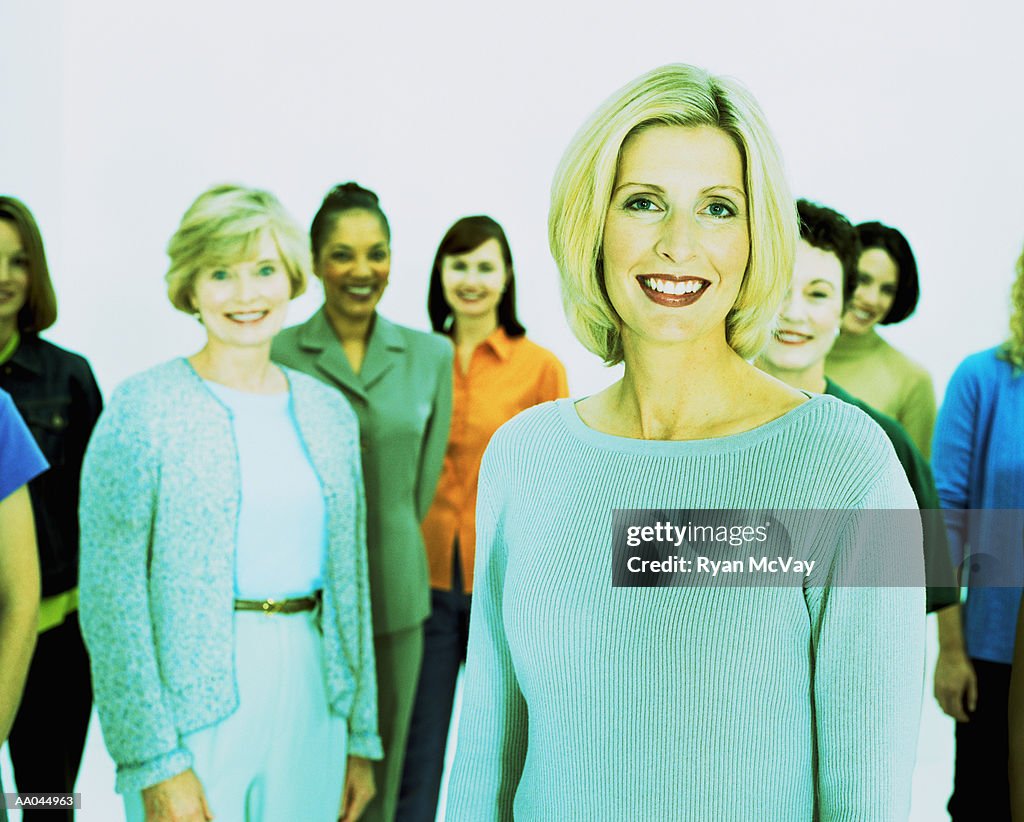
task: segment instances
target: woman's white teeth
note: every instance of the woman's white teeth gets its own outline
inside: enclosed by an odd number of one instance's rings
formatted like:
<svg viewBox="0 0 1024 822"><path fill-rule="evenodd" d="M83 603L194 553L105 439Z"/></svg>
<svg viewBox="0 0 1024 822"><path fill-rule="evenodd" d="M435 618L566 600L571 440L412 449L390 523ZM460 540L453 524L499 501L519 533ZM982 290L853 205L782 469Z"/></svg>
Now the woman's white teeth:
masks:
<svg viewBox="0 0 1024 822"><path fill-rule="evenodd" d="M777 331L775 334L776 338L782 342L791 343L802 343L812 338L810 336L794 332L782 331Z"/></svg>
<svg viewBox="0 0 1024 822"><path fill-rule="evenodd" d="M855 318L862 321L869 321L874 316L872 312L869 312L862 309L855 308L851 310Z"/></svg>
<svg viewBox="0 0 1024 822"><path fill-rule="evenodd" d="M357 296L368 296L373 293L373 285L347 285L344 290L348 293Z"/></svg>
<svg viewBox="0 0 1024 822"><path fill-rule="evenodd" d="M268 312L262 311L256 311L258 312L234 313L228 315L230 319L240 322L251 322L262 318Z"/></svg>
<svg viewBox="0 0 1024 822"><path fill-rule="evenodd" d="M696 293L704 287L703 281L693 280L685 280L681 281L671 280L664 280L651 277L643 278L643 282L646 287L659 292L671 295L679 295Z"/></svg>

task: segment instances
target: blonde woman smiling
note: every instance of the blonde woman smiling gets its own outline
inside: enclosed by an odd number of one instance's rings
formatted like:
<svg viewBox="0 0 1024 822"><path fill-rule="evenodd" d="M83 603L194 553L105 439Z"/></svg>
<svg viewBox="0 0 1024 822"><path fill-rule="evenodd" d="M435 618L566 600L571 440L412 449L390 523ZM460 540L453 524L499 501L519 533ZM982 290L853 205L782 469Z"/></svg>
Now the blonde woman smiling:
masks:
<svg viewBox="0 0 1024 822"><path fill-rule="evenodd" d="M593 397L549 403L522 413L496 433L483 460L477 507L477 554L465 691L448 818L482 820L889 820L906 816L921 696L924 603L921 589L811 586L612 588L609 572L613 509L849 508L848 527L819 534L836 564L848 561L855 546L880 537L873 518L851 516L859 509L914 507L913 494L885 436L862 412L830 397L809 397L756 370L748 361L767 342L771 321L789 282L796 239L795 213L775 144L756 103L740 85L690 66L674 65L654 70L612 95L576 135L555 175L549 221L551 248L561 274L567 317L580 342L608 363L624 362L623 379ZM889 555L871 551L865 572L886 573Z"/></svg>
<svg viewBox="0 0 1024 822"><path fill-rule="evenodd" d="M85 458L82 495L81 616L93 667L96 702L129 820L317 820L356 820L374 792L368 759L380 758L364 532L365 520L357 425L353 412L331 388L270 361L270 342L283 324L289 300L303 290L310 259L303 235L272 194L235 186L218 186L203 193L187 211L169 245L168 293L174 307L197 316L207 335L200 352L152 368L121 385L101 417Z"/></svg>

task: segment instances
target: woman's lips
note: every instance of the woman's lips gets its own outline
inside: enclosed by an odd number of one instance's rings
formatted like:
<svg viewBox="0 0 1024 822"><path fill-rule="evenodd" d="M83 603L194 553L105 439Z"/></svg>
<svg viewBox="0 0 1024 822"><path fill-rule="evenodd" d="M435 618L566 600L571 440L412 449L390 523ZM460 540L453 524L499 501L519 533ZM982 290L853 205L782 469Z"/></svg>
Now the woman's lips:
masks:
<svg viewBox="0 0 1024 822"><path fill-rule="evenodd" d="M786 345L801 345L811 341L815 338L811 335L785 330L778 330L774 333L774 337L777 342Z"/></svg>
<svg viewBox="0 0 1024 822"><path fill-rule="evenodd" d="M690 305L697 301L703 295L710 283L702 278L688 277L679 277L664 275L647 275L635 277L644 293L650 300L660 305L671 307L681 307Z"/></svg>
<svg viewBox="0 0 1024 822"><path fill-rule="evenodd" d="M376 295L378 288L376 284L361 284L355 285L351 284L347 284L340 287L340 291L346 296L357 301L366 301L370 300Z"/></svg>
<svg viewBox="0 0 1024 822"><path fill-rule="evenodd" d="M270 312L265 309L260 311L240 312L229 313L226 315L228 319L237 324L246 325L257 323L263 320Z"/></svg>

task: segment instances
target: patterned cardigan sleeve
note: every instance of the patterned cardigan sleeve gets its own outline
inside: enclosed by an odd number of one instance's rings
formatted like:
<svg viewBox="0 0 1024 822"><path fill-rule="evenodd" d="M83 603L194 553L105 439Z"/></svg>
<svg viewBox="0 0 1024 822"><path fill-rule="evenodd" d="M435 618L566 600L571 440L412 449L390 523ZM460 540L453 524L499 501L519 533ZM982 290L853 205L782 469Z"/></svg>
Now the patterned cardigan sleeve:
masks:
<svg viewBox="0 0 1024 822"><path fill-rule="evenodd" d="M158 670L148 594L148 561L153 523L156 513L160 465L144 404L128 384L117 391L96 426L84 459L80 500L81 550L79 589L81 626L91 660L94 694L106 744L117 767L116 787L119 792L137 791L189 769L192 763L190 753L182 746Z"/></svg>

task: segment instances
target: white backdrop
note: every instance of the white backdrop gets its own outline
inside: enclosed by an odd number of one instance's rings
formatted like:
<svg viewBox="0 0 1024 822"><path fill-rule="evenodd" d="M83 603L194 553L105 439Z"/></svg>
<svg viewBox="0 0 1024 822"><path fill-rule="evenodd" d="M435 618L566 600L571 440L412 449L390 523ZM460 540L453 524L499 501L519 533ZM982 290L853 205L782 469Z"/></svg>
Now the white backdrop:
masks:
<svg viewBox="0 0 1024 822"><path fill-rule="evenodd" d="M6 0L0 7L0 191L21 197L34 210L44 234L62 312L49 338L89 357L105 394L130 373L197 348L202 338L191 319L173 310L164 296L165 245L184 209L209 184L230 180L268 188L306 225L329 186L352 178L377 191L393 225L393 273L380 310L399 322L426 329L425 294L432 253L446 227L462 215L487 212L506 226L515 256L521 314L531 336L564 359L574 395L588 394L614 378L572 339L563 321L546 240L547 189L559 156L583 118L614 89L656 64L683 60L738 77L758 96L782 146L794 193L839 208L855 221L879 219L904 229L919 259L923 296L916 316L884 334L933 373L940 394L957 361L1005 336L1008 290L1024 238L1020 33L1024 13L981 3L864 2L857 6L777 0L744 10L738 3L610 3L599 1L431 4L292 2L271 4L185 1L156 7L119 0ZM937 819L949 783L949 725L928 707L915 794L916 818ZM90 819L109 819L109 784L82 784ZM292 321L303 320L318 304L316 283L292 308Z"/></svg>

